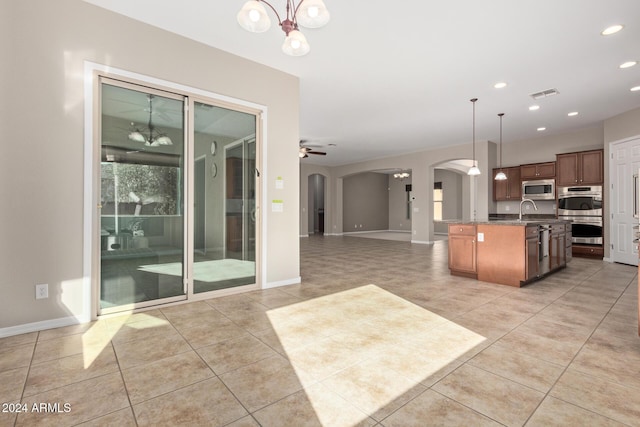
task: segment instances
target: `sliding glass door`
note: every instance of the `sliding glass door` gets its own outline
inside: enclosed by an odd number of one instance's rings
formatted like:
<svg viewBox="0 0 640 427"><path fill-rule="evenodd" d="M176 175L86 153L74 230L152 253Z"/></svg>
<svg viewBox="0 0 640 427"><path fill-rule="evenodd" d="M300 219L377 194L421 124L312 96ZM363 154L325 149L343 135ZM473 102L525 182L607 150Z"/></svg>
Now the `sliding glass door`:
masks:
<svg viewBox="0 0 640 427"><path fill-rule="evenodd" d="M256 183L256 152L255 147L256 115L195 101L195 157L204 161L204 177L195 179L194 203L204 219L194 224L194 240L202 243L194 246L193 260L194 293L198 293L251 284L256 282Z"/></svg>
<svg viewBox="0 0 640 427"><path fill-rule="evenodd" d="M100 87L100 182L99 231L99 310L101 314L185 299L200 294L238 286L256 285L256 211L258 207L256 197L256 113L238 111L199 100L192 96L170 93L102 77Z"/></svg>

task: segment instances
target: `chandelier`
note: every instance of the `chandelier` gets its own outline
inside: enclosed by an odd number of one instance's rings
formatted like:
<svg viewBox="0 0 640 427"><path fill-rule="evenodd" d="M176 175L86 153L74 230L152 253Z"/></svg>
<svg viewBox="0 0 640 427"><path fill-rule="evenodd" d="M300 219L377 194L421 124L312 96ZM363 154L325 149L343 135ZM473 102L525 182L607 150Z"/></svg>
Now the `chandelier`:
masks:
<svg viewBox="0 0 640 427"><path fill-rule="evenodd" d="M153 112L152 105L153 95L148 95L149 111L148 130L147 132L143 132L137 128L133 131L129 133L128 138L133 141L143 143L147 146L151 146L152 147L173 145L172 141L166 134L158 132L152 121L152 116Z"/></svg>
<svg viewBox="0 0 640 427"><path fill-rule="evenodd" d="M322 0L300 0L296 6L295 0L286 0L286 16L283 21L275 8L265 0L248 0L237 15L238 23L247 31L259 33L267 31L271 25L267 12L263 4L267 5L275 14L279 24L286 35L282 48L283 52L291 56L300 56L305 55L309 52L310 47L305 37L299 30L298 24L308 28L318 28L326 25L330 18L330 14Z"/></svg>
<svg viewBox="0 0 640 427"><path fill-rule="evenodd" d="M401 181L409 177L411 175L407 172L401 172L399 173L394 173L393 176L396 179L400 179Z"/></svg>

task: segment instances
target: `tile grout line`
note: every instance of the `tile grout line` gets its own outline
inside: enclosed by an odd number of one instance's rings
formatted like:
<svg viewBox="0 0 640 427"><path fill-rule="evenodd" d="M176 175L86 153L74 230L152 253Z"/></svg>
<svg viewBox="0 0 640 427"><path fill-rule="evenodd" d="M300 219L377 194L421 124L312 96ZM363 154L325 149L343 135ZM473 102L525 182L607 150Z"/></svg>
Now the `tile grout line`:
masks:
<svg viewBox="0 0 640 427"><path fill-rule="evenodd" d="M120 360L117 353L112 339L110 338L109 343L110 341L111 348L114 354L118 368L118 372L120 373L120 377L127 396L127 399L129 403L129 407L131 411L134 421L137 427L139 425L136 414L134 410L133 405L126 382L124 376L122 368L120 364Z"/></svg>
<svg viewBox="0 0 640 427"><path fill-rule="evenodd" d="M23 386L19 402L22 403L25 397L26 388L29 377L33 363L33 360L35 356L36 348L38 344L40 336L41 331L38 331L36 337L31 355L30 361L28 367ZM15 418L13 424L14 427L17 425L18 418L20 414L18 413Z"/></svg>
<svg viewBox="0 0 640 427"><path fill-rule="evenodd" d="M526 420L524 424L528 423L531 418L536 412L544 400L546 400L548 397L557 398L549 395L567 371L576 358L604 320L629 286L633 283L633 278L626 287L620 293L607 312L598 323L572 358L560 374L549 388L542 399ZM576 287L581 285L601 271L605 269L603 265L602 267L582 281ZM565 402L593 413L595 413L606 418L611 419L611 418L603 414L601 414L570 402ZM558 399L563 401L563 399Z"/></svg>
<svg viewBox="0 0 640 427"><path fill-rule="evenodd" d="M176 327L169 318L165 317L166 319L187 344L197 356L207 367L226 389L236 400L241 407L248 413L237 419L223 425L228 425L241 419L248 415L252 417L257 422L253 416L253 415L239 398L213 369L202 357L195 347L188 341ZM253 336L248 330L239 326L235 322L222 312L209 304L204 300L205 304L231 322L235 325L245 330L245 331ZM209 380L209 378L207 378L171 391L147 400L145 402L156 398L191 386ZM229 341L234 338L232 338L225 340L219 342Z"/></svg>

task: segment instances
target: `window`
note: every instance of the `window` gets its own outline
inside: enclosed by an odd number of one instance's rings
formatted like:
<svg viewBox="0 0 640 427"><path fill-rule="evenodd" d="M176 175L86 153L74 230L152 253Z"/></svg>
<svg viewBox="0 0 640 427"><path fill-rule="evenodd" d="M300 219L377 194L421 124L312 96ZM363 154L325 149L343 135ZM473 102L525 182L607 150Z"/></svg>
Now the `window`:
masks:
<svg viewBox="0 0 640 427"><path fill-rule="evenodd" d="M435 182L434 184L433 201L434 205L433 218L436 221L440 221L443 219L442 214L443 199L443 195L442 182Z"/></svg>

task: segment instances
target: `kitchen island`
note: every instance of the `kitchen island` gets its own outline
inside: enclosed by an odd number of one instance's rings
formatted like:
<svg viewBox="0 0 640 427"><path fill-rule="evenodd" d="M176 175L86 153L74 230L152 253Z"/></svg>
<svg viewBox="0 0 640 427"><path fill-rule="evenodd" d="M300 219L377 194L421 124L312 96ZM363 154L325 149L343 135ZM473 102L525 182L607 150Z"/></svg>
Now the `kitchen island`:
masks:
<svg viewBox="0 0 640 427"><path fill-rule="evenodd" d="M571 222L562 220L551 219L533 221L521 220L512 220L477 222L455 222L449 224L449 268L452 275L475 278L482 281L518 287L539 279L565 267L571 259Z"/></svg>

